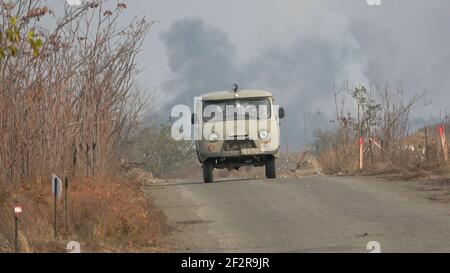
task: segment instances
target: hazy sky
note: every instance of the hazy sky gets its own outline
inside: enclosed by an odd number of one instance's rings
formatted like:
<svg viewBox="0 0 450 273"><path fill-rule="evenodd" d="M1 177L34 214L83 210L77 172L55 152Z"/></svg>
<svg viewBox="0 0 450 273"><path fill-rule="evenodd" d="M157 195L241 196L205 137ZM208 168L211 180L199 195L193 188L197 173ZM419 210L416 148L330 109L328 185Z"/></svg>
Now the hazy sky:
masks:
<svg viewBox="0 0 450 273"><path fill-rule="evenodd" d="M293 129L291 139L303 139L301 114L304 110L314 114L318 110L330 114L334 111L332 93L334 79L339 83L349 79L352 84L389 83L394 86L401 82L410 95L426 90L432 104L413 113L417 123L420 119L428 120L431 114L437 114L446 108L450 101L450 93L448 89L450 72L450 0L382 0L382 6L369 6L365 0L206 0L127 0L129 8L124 15L131 17L138 15L157 21L148 37L139 63L146 68L140 79L141 86L151 89L156 87L160 94L161 104L168 106L181 102L192 104L192 97L209 91L228 89L235 81L243 88L267 89L273 91L279 99L279 104L286 106Z"/></svg>

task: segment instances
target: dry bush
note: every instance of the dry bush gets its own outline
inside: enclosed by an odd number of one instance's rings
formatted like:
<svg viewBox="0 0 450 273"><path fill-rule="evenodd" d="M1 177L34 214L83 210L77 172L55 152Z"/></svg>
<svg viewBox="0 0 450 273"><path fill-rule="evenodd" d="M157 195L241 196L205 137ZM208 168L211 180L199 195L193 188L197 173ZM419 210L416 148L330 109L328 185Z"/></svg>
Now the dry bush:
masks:
<svg viewBox="0 0 450 273"><path fill-rule="evenodd" d="M424 95L415 95L407 98L401 85L393 89L388 86L377 86L367 89L363 86L350 88L346 82L341 89L334 91L336 110L336 119L332 121L336 126L328 131L316 131L314 145L317 149L320 161L325 172L329 174L342 173L378 173L401 172L424 173L420 170L437 166L436 162L442 162L442 149L439 145L440 141L435 127L428 128L428 134L418 133L411 136L409 130L410 112L424 100ZM359 170L359 148L360 138L364 139L364 168Z"/></svg>
<svg viewBox="0 0 450 273"><path fill-rule="evenodd" d="M163 233L165 232L165 218L164 214L155 208L144 195L139 185L105 177L91 179L87 178L80 181L76 181L73 190L71 205L71 209L74 220L72 224L74 230L84 233L83 238L90 244L95 244L99 242L104 242L124 248L141 247L158 247Z"/></svg>
<svg viewBox="0 0 450 273"><path fill-rule="evenodd" d="M59 237L56 241L53 237L53 199L48 184L23 184L18 188L6 187L8 195L3 195L0 205L0 252L12 252L14 248L14 227L13 204L21 204L25 210L20 223L20 238L21 252L64 252L66 243L71 240L76 240L82 242L82 251L86 252L95 251L130 251L144 249L157 251L166 232L165 219L164 214L155 208L142 193L139 185L131 183L110 177L99 177L97 178L79 178L71 183L68 206L69 218L69 233L65 235L64 214L62 201L58 201L58 216L57 220Z"/></svg>
<svg viewBox="0 0 450 273"><path fill-rule="evenodd" d="M319 154L318 160L321 166L322 170L325 174L339 174L337 173L346 174L351 174L357 171L357 164L355 159L341 156L337 155L336 150L334 149L329 149L324 151Z"/></svg>
<svg viewBox="0 0 450 273"><path fill-rule="evenodd" d="M108 173L112 169L110 164L121 148L121 144L137 121L145 105L145 101L134 84L139 71L135 61L141 48L143 40L151 24L142 19L136 19L128 25L119 24L119 19L124 8L113 1L98 0L77 8L67 8L63 16L58 16L47 7L45 1L13 0L8 2L13 8L0 10L0 31L7 29L8 18L15 17L20 23L21 41L26 41L27 35L31 30L44 41L38 57L31 53L27 42L17 44L18 52L15 56L8 56L0 60L0 108L2 112L0 119L0 180L12 183L26 179L38 181L52 173L79 174L90 175L100 173ZM40 23L41 16L51 23L45 24Z"/></svg>
<svg viewBox="0 0 450 273"><path fill-rule="evenodd" d="M104 240L111 244L136 245L156 245L156 235L159 231L159 219L143 198L140 189L111 178L120 169L117 157L130 133L138 121L146 102L135 83L140 71L136 63L145 36L152 24L143 19L136 18L128 24L122 24L119 18L127 6L110 0L94 0L79 7L68 7L60 16L51 10L43 0L11 0L0 2L0 34L10 28L12 20L19 22L16 32L19 36L15 39L14 52L10 48L10 42L0 41L0 49L11 53L0 58L0 168L0 247L2 251L11 251L12 233L12 204L23 204L25 211L22 222L22 250L27 252L62 251L65 246L53 241L51 199L47 179L52 173L73 177L110 174L110 176L94 178L74 178L73 188L71 233L93 248ZM43 46L31 48L30 43L41 40ZM28 37L31 32L35 38L31 41ZM63 223L61 210L59 222Z"/></svg>
<svg viewBox="0 0 450 273"><path fill-rule="evenodd" d="M132 138L130 138L124 153L127 162L130 167L139 167L152 174L157 177L165 177L174 172L182 172L186 167L186 166L198 161L193 145L192 141L175 141L171 135L171 124L164 124L157 128L146 128L136 131Z"/></svg>
<svg viewBox="0 0 450 273"><path fill-rule="evenodd" d="M0 203L0 219L3 219L0 223L0 233L3 238L3 243L0 247L0 251L5 252L12 252L14 249L14 220L13 205L20 204L23 208L25 212L20 219L20 243L22 252L38 252L52 248L47 244L53 240L52 217L51 194L47 183L46 187L38 183L22 183L14 187L1 182L2 190L5 194Z"/></svg>

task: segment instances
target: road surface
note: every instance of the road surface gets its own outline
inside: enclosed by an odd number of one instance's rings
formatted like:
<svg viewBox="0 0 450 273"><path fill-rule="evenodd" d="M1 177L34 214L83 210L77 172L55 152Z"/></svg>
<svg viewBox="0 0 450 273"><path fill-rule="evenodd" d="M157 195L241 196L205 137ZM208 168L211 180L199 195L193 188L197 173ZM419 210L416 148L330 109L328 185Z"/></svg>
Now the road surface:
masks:
<svg viewBox="0 0 450 273"><path fill-rule="evenodd" d="M355 178L331 177L307 177L300 178L269 180L238 180L226 179L208 185L198 181L182 180L166 182L145 188L158 207L166 213L172 230L167 242L171 250L177 252L357 252L368 252L367 243L374 241L379 242L382 252L450 252L450 205L446 198L450 186L428 182L396 182L364 177Z"/></svg>

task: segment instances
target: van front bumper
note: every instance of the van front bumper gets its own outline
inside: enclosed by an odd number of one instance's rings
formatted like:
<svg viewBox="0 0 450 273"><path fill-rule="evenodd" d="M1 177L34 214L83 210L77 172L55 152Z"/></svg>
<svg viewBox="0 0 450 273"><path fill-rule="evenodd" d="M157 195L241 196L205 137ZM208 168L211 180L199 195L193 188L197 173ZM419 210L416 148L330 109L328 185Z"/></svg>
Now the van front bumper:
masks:
<svg viewBox="0 0 450 273"><path fill-rule="evenodd" d="M273 155L277 156L278 154L278 150L270 151L262 151L259 149L244 149L240 151L217 152L202 153L199 156L202 163L208 159L215 158L236 158L255 157L259 157Z"/></svg>

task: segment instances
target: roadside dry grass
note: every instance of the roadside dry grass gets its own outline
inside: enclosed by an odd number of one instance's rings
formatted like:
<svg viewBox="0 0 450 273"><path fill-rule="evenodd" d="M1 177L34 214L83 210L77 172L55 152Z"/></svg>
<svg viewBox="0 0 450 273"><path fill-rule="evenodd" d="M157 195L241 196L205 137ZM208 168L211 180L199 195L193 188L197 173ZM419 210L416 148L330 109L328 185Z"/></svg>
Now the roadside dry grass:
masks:
<svg viewBox="0 0 450 273"><path fill-rule="evenodd" d="M392 180L400 180L404 181L419 180L426 181L446 179L450 176L449 175L448 168L441 166L431 166L415 167L391 164L378 163L371 165L371 167L361 172L355 173L355 175L370 176L378 176L385 179Z"/></svg>
<svg viewBox="0 0 450 273"><path fill-rule="evenodd" d="M450 172L450 167L444 163L437 160L430 160L427 162L425 158L417 155L417 153L406 151L401 154L392 156L389 161L382 159L379 154L372 163L368 154L365 157L365 162L363 170L359 170L358 165L358 158L355 156L347 156L343 153L337 154L334 149L330 149L321 153L318 158L319 162L323 169L324 173L328 175L349 176L377 176L384 179L408 181L413 180L425 180L448 179Z"/></svg>
<svg viewBox="0 0 450 273"><path fill-rule="evenodd" d="M52 198L49 183L22 183L14 188L10 185L1 184L0 199L0 252L12 252L14 248L14 227L13 204L22 204L24 212L20 225L20 236L21 252L65 252L66 242L74 240L82 243L82 252L155 252L164 251L161 243L167 230L165 215L160 211L144 196L139 183L130 182L114 177L102 177L88 178L84 177L71 180L68 203L69 213L69 230L65 235L64 214L62 200L58 205L58 231L60 235L55 241L53 237L53 221Z"/></svg>
<svg viewBox="0 0 450 273"><path fill-rule="evenodd" d="M350 153L346 154L338 154L335 149L328 149L320 154L318 157L319 164L321 165L322 169L325 174L337 174L339 173L347 175L358 172L357 166L357 162L356 157L350 155Z"/></svg>

